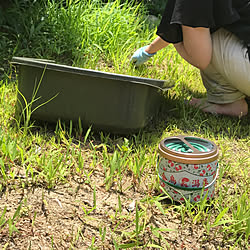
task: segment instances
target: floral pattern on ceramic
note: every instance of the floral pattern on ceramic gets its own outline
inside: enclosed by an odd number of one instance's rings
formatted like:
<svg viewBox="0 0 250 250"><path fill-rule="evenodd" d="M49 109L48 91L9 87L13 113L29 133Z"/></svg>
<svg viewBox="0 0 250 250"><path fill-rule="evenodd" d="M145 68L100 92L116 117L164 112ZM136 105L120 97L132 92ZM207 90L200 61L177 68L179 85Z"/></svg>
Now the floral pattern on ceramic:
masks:
<svg viewBox="0 0 250 250"><path fill-rule="evenodd" d="M190 201L192 204L201 200L206 196L206 199L209 200L213 198L214 197L215 189L215 182L208 188L204 189L203 193L201 189L197 190L181 190L173 187L160 180L160 186L165 189L165 190L170 196L174 201L180 202L184 202L185 199ZM161 192L163 192L162 189Z"/></svg>
<svg viewBox="0 0 250 250"><path fill-rule="evenodd" d="M188 172L184 171L176 172L170 172L164 171L164 169L160 164L158 168L158 173L161 178L166 182L178 186L176 187L193 188L201 188L208 185L213 181L216 176L216 172L212 175L206 176L208 175L203 176L192 174Z"/></svg>
<svg viewBox="0 0 250 250"><path fill-rule="evenodd" d="M190 164L180 163L170 160L169 160L162 157L159 160L159 169L160 167L163 171L172 173L185 171L194 175L201 176L210 176L215 174L218 166L218 161L216 160L210 163L202 164Z"/></svg>

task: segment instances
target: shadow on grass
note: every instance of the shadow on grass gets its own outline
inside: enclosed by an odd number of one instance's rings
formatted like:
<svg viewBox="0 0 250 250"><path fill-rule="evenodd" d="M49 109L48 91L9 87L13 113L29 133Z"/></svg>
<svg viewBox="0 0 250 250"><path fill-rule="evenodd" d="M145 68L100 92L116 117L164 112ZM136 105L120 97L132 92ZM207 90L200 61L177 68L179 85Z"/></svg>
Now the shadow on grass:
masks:
<svg viewBox="0 0 250 250"><path fill-rule="evenodd" d="M154 121L150 130L151 132L156 131L160 132L161 131L166 134L178 133L191 134L203 134L206 136L213 136L211 137L224 136L238 138L249 138L250 132L250 111L248 115L241 118L236 117L232 117L221 115L216 115L208 113L205 113L200 110L185 103L185 99L173 96L175 97L166 98L166 102L163 109L160 114L157 120ZM200 97L204 97L199 92L191 94L193 96ZM250 108L250 100L247 100L249 106Z"/></svg>

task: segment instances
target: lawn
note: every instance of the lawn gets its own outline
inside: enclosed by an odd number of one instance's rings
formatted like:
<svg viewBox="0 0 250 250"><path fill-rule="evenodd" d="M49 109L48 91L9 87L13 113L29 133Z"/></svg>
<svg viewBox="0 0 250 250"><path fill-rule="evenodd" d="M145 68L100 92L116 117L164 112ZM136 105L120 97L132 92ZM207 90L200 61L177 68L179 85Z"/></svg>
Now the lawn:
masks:
<svg viewBox="0 0 250 250"><path fill-rule="evenodd" d="M165 94L166 105L157 117L146 127L137 133L124 135L113 134L102 131L95 131L92 127L82 128L61 122L54 124L42 124L31 120L24 123L19 121L15 114L15 108L18 82L17 78L18 72L9 65L4 65L4 74L0 83L0 249L250 249L250 183L249 179L250 159L250 114L242 118L233 118L207 114L185 104L185 100L191 97L205 97L205 91L197 69L189 65L177 54L172 46L162 50L143 66L136 68L130 64L130 57L136 49L149 43L155 37L155 26L148 22L146 10L142 6L130 4L126 1L108 1L106 5L97 1L67 1L66 7L52 1L41 3L34 1L25 12L20 11L26 6L16 7L9 11L13 18L9 20L4 29L0 29L2 37L1 47L9 50L2 50L2 57L11 60L11 56L24 56L51 59L70 65L109 72L166 80L176 83L174 87ZM173 202L165 192L161 193L157 167L158 145L161 140L173 135L192 135L213 141L219 148L219 175L216 182L215 197L210 201L202 200L193 205L187 200L182 203ZM6 27L10 27L11 35Z"/></svg>

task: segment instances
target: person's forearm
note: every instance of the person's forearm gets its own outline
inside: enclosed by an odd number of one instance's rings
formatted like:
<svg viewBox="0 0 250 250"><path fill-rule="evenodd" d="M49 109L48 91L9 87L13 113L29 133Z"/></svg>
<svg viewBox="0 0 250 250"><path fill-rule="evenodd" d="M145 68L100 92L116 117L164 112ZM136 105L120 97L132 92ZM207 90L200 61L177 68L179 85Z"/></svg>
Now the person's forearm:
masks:
<svg viewBox="0 0 250 250"><path fill-rule="evenodd" d="M151 54L155 53L160 50L164 48L170 44L162 39L163 38L158 37L144 50L148 53Z"/></svg>

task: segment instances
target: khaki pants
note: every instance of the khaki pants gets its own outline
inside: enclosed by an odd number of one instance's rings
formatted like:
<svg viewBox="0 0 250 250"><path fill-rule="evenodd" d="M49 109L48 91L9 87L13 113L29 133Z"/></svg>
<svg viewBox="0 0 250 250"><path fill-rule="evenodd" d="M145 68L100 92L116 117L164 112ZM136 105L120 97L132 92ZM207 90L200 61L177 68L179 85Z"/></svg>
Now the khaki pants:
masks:
<svg viewBox="0 0 250 250"><path fill-rule="evenodd" d="M202 79L204 85L207 90L207 97L209 102L220 104L231 103L238 100L245 98L246 96L250 96L250 62L246 54L246 50L243 46L239 39L234 35L226 30L221 28L212 34L213 49L211 62L205 70L201 71L201 75Z"/></svg>

